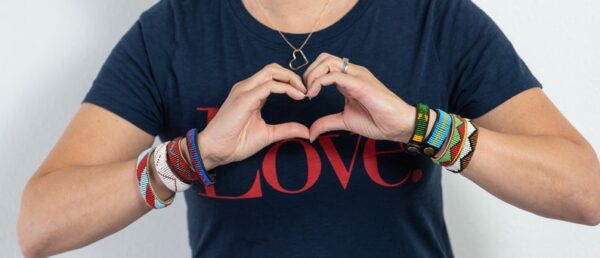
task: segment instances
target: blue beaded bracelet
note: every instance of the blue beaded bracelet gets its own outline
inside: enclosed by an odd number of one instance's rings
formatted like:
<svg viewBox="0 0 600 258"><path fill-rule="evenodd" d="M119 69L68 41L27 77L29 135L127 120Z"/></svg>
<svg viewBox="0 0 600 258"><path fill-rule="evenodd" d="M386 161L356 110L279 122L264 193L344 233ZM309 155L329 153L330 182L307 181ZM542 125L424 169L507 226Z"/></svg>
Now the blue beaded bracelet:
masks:
<svg viewBox="0 0 600 258"><path fill-rule="evenodd" d="M446 140L450 131L452 123L452 119L451 115L447 113L440 109L436 109L437 116L435 122L434 127L430 135L428 135L426 141L425 139L426 145L424 149L423 148L423 153L430 157L434 156L439 152L441 147Z"/></svg>
<svg viewBox="0 0 600 258"><path fill-rule="evenodd" d="M191 158L192 164L194 168L199 175L205 185L210 185L215 183L214 174L211 174L211 179L207 174L204 166L202 162L201 157L197 145L197 129L192 127L186 134L186 138L188 150Z"/></svg>

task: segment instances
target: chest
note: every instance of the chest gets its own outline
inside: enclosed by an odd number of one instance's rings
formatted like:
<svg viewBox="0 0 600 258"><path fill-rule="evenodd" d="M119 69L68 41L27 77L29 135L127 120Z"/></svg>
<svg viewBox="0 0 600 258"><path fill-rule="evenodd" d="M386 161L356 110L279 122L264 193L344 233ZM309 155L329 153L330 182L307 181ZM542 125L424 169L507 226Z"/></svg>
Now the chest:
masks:
<svg viewBox="0 0 600 258"><path fill-rule="evenodd" d="M405 154L403 144L369 139L353 133L338 131L323 135L312 144L305 140L291 139L273 144L260 151L246 160L225 165L217 168L219 185L211 189L196 188L200 195L220 199L250 199L285 194L316 194L322 191L330 193L332 186L343 193L347 190L354 192L375 191L390 195L385 189L415 189L419 184L434 184L437 177L431 175L432 165L428 159ZM219 36L211 35L200 35L197 41L182 41L176 49L171 67L172 73L166 86L165 129L160 138L167 140L183 134L191 127L204 128L225 100L234 84L249 77L268 64L275 62L287 68L292 51L282 39L280 48L265 44L248 33L232 29ZM365 66L387 87L406 102L412 104L418 101L426 103L433 107L446 109L447 105L447 85L436 58L434 47L422 40L423 35L399 28L400 33L392 34L356 26L330 41L316 45L307 45L304 51L309 61L313 61L320 53L325 52L341 57L348 57L352 63ZM261 112L266 122L272 124L293 121L309 126L319 117L342 111L345 98L333 86L324 88L316 98L296 101L283 94L270 95ZM301 76L304 68L296 71Z"/></svg>

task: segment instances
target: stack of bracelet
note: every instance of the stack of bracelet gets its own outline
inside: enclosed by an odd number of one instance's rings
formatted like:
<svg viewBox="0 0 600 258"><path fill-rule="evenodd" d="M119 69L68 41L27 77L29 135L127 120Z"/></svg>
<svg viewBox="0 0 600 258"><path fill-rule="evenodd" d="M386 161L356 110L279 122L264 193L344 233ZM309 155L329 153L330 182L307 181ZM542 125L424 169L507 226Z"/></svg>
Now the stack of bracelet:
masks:
<svg viewBox="0 0 600 258"><path fill-rule="evenodd" d="M196 141L197 130L193 128L186 133L186 137L178 137L171 141L165 142L156 147L151 147L145 150L138 156L136 166L138 183L140 192L147 205L152 208L157 209L166 207L172 203L174 196L164 201L159 198L155 193L150 180L150 175L151 171L155 171L157 176L167 188L174 192L181 192L190 188L192 184L201 182L206 185L210 185L215 183L215 174L213 170L207 173L201 160ZM191 161L188 161L182 151L183 148L187 148ZM182 144L187 145L182 148Z"/></svg>
<svg viewBox="0 0 600 258"><path fill-rule="evenodd" d="M469 119L461 117L455 114L450 114L438 109L435 110L437 116L430 134L426 135L427 130L429 123L429 106L418 102L415 107L417 112L414 131L412 136L407 144L407 151L415 153L421 153L431 158L433 162L442 166L451 172L458 173L462 172L468 165L473 155L477 143L478 133L478 127Z"/></svg>
<svg viewBox="0 0 600 258"><path fill-rule="evenodd" d="M167 200L163 201L157 196L151 184L150 175L150 165L149 163L150 157L155 149L155 146L145 150L138 156L136 165L137 175L138 184L140 192L147 205L152 208L157 209L163 208L169 206L172 202L175 196L173 196Z"/></svg>

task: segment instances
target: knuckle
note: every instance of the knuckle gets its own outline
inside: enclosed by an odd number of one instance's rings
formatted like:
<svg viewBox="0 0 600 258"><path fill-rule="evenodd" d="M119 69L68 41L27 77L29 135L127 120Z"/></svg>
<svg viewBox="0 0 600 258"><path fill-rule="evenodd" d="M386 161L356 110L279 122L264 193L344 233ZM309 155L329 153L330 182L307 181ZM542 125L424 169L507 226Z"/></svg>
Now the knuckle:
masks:
<svg viewBox="0 0 600 258"><path fill-rule="evenodd" d="M371 72L370 70L365 67L361 65L356 65L356 66L360 71L365 72L370 74Z"/></svg>
<svg viewBox="0 0 600 258"><path fill-rule="evenodd" d="M271 68L271 64L267 64L269 65L266 65L255 74L256 75L258 76L268 72Z"/></svg>
<svg viewBox="0 0 600 258"><path fill-rule="evenodd" d="M239 91L240 86L241 82L238 82L234 84L231 88L230 92L235 92Z"/></svg>
<svg viewBox="0 0 600 258"><path fill-rule="evenodd" d="M318 57L321 58L325 58L330 55L330 54L326 52L321 52L323 53L320 53Z"/></svg>
<svg viewBox="0 0 600 258"><path fill-rule="evenodd" d="M335 71L336 71L336 64L335 66L332 58L329 58L325 61L327 61L326 64L328 71L332 72Z"/></svg>
<svg viewBox="0 0 600 258"><path fill-rule="evenodd" d="M239 83L233 86L231 90L230 95L237 96L243 95L248 92L252 90L252 87L247 84L249 83Z"/></svg>
<svg viewBox="0 0 600 258"><path fill-rule="evenodd" d="M281 68L282 67L278 64L274 62L269 64L265 67L269 70L273 70Z"/></svg>

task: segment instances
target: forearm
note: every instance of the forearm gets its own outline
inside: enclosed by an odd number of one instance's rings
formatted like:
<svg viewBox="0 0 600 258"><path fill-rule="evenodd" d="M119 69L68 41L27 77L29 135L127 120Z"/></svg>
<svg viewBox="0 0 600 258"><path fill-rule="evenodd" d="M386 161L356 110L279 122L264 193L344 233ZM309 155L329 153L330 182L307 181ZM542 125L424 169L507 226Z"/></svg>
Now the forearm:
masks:
<svg viewBox="0 0 600 258"><path fill-rule="evenodd" d="M576 143L563 138L552 136L537 136L515 135L495 132L481 127L476 150L469 165L462 173L466 177L501 199L516 206L543 216L580 223L593 225L597 224L600 204L600 174L597 157L593 155L585 154L594 152L582 152L583 147Z"/></svg>
<svg viewBox="0 0 600 258"><path fill-rule="evenodd" d="M22 248L27 256L47 256L86 245L113 233L125 227L150 210L145 204L138 191L135 169L135 159L129 161L96 166L70 167L51 172L37 178L32 178L26 187L22 199L22 206L18 224L18 232Z"/></svg>
<svg viewBox="0 0 600 258"><path fill-rule="evenodd" d="M129 161L96 166L67 167L38 177L33 177L27 185L22 198L22 208L18 225L18 229L21 245L28 256L45 256L84 246L111 234L125 227L150 210L141 197L135 171L136 159ZM151 183L156 194L163 200L170 198L174 193L166 187L156 174L155 168L151 165L149 174ZM210 146L200 145L201 156L206 170L214 169L218 164L210 159ZM185 141L181 141L182 151L186 160L191 162ZM153 157L151 154L149 164L153 164Z"/></svg>

